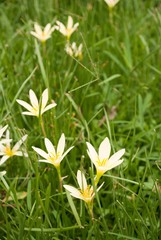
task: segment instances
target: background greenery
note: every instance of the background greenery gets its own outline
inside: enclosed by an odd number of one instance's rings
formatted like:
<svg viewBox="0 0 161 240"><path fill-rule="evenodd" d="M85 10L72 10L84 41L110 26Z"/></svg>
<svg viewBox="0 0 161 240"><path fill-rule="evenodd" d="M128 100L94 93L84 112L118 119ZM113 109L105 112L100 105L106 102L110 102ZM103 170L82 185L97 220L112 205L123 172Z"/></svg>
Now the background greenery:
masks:
<svg viewBox="0 0 161 240"><path fill-rule="evenodd" d="M160 92L161 84L161 4L159 0L120 0L110 16L106 3L102 0L47 0L5 0L0 2L0 107L0 122L3 126L8 123L15 143L24 132L29 135L27 145L29 159L15 157L8 160L5 165L1 166L1 170L6 170L5 182L0 182L1 205L0 224L0 239L38 240L43 239L134 239L142 240L159 239L161 228L160 224L161 194L161 180L160 176L161 164L160 160L161 138L161 96ZM16 102L17 98L27 101L29 89L33 89L39 97L46 87L49 88L50 100L54 99L57 104L56 108L46 112L43 116L47 136L55 145L63 131L66 135L67 141L67 147L74 145L75 147L62 162L61 167L62 175L67 177L63 182L77 186L75 175L78 169L83 169L88 179L93 178L95 171L87 155L85 142L89 141L97 148L102 140L108 135L111 141L113 152L125 147L126 153L122 165L108 172L102 177L101 182L105 182L94 202L94 210L95 222L91 222L84 204L77 199L67 198L66 193L60 196L58 189L59 184L56 170L51 166L43 163L39 164L37 155L33 152L31 146L38 146L44 149L44 138L37 118L21 115L22 109ZM52 36L46 43L45 52L41 45L30 33L35 21L44 26L49 22L54 24L56 19L66 24L68 15L72 16L75 22L79 22L79 29L71 36L71 41L75 41L79 44L83 42L83 58L81 62L68 56L64 51L65 39L60 33L55 31ZM17 196L16 192L23 192L27 196L20 201ZM5 197L12 195L12 201L3 201ZM75 210L71 210L71 204L75 206Z"/></svg>

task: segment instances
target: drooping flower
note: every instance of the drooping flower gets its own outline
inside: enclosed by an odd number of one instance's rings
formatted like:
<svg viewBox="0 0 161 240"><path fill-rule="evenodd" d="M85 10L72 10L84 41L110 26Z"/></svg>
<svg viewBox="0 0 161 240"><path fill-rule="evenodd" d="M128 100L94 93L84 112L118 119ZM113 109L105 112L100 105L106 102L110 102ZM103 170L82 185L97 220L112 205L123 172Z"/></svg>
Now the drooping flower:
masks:
<svg viewBox="0 0 161 240"><path fill-rule="evenodd" d="M58 21L56 21L56 22L58 26L58 31L64 35L66 38L67 36L67 40L69 40L73 32L78 28L79 24L80 23L77 23L73 24L73 18L70 16L68 16L67 26L65 26L62 22Z"/></svg>
<svg viewBox="0 0 161 240"><path fill-rule="evenodd" d="M42 157L44 158L42 159L40 159L39 162L45 162L54 165L57 170L60 166L60 164L63 159L67 154L73 147L73 146L68 149L68 150L64 152L65 146L65 136L66 135L62 134L58 142L57 148L55 150L55 148L51 142L48 138L45 138L44 141L46 148L47 152L46 152L39 148L33 146L32 148Z"/></svg>
<svg viewBox="0 0 161 240"><path fill-rule="evenodd" d="M110 143L108 138L106 137L101 143L99 147L98 154L96 151L94 147L88 142L86 142L88 150L87 151L88 154L91 160L95 166L96 167L97 175L97 183L99 179L106 171L107 171L121 164L123 161L121 158L125 152L125 149L122 149L115 153L110 157L111 147Z"/></svg>
<svg viewBox="0 0 161 240"><path fill-rule="evenodd" d="M35 23L34 26L35 31L32 31L30 32L31 34L32 35L42 42L44 42L48 39L51 38L51 34L53 33L55 29L58 29L58 27L56 26L51 27L51 25L49 22L44 28L44 30L42 30L42 29L38 23Z"/></svg>
<svg viewBox="0 0 161 240"><path fill-rule="evenodd" d="M42 94L42 97L40 101L38 101L37 97L34 92L34 91L30 89L29 92L29 96L31 104L31 105L26 102L22 100L17 99L16 101L21 105L29 111L25 112L21 112L23 113L21 114L34 116L38 117L43 114L43 113L56 106L57 104L55 102L46 106L48 101L48 89L45 89Z"/></svg>
<svg viewBox="0 0 161 240"><path fill-rule="evenodd" d="M77 180L79 187L79 189L76 188L72 186L68 185L63 185L66 190L68 190L73 197L80 199L84 201L88 204L90 204L92 202L95 195L94 189L93 186L87 185L87 182L84 174L79 169L77 172ZM97 193L99 191L103 184L102 183L100 187L96 189Z"/></svg>
<svg viewBox="0 0 161 240"><path fill-rule="evenodd" d="M2 156L2 158L0 160L0 165L1 165L7 161L10 157L17 156L23 156L28 157L28 155L25 151L21 151L19 150L21 146L27 138L27 135L24 135L13 147L12 149L10 145L10 140L12 141L12 139L10 139L10 135L9 131L7 129L6 134L6 143L4 144L0 144L0 156Z"/></svg>
<svg viewBox="0 0 161 240"><path fill-rule="evenodd" d="M82 60L82 49L83 45L81 44L77 47L76 43L74 42L71 44L67 43L65 47L65 50L67 54L73 57L78 58L81 60Z"/></svg>
<svg viewBox="0 0 161 240"><path fill-rule="evenodd" d="M119 1L120 0L104 0L107 4L109 7L109 8L113 8Z"/></svg>

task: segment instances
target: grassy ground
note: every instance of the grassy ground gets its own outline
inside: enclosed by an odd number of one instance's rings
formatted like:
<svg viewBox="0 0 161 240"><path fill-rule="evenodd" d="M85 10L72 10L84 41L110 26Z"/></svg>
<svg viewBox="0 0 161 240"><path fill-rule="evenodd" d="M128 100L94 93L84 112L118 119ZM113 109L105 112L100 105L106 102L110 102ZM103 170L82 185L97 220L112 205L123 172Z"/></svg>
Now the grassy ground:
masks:
<svg viewBox="0 0 161 240"><path fill-rule="evenodd" d="M18 141L23 134L29 134L26 146L29 157L14 157L9 159L0 167L0 171L7 170L6 175L1 178L0 187L1 202L0 209L0 239L34 240L61 239L135 239L142 240L159 239L161 228L161 181L160 176L161 164L160 160L161 138L161 98L160 94L161 80L161 4L159 0L121 0L115 7L111 15L107 6L103 0L78 1L70 0L35 0L31 1L21 0L5 0L0 3L0 101L0 122L2 126L8 124L14 142ZM126 149L123 164L105 173L99 182L104 184L94 200L94 221L90 220L85 203L72 197L63 190L63 194L59 192L59 182L56 170L52 165L37 162L39 158L32 148L33 145L44 149L44 137L37 117L25 116L21 114L23 108L17 103L16 99L28 100L29 89L33 89L39 97L45 88L49 89L50 100L54 99L57 104L56 108L44 113L43 118L46 135L56 146L61 134L65 133L67 143L66 147L75 146L62 162L61 167L62 176L67 176L63 183L77 186L76 173L78 169L83 169L88 180L93 181L95 170L86 152L86 141L91 142L97 149L102 140L107 136L111 142L113 153L122 148ZM72 16L75 22L79 22L79 29L71 36L71 41L75 41L79 44L83 42L83 57L82 61L72 58L64 52L65 39L58 31L54 32L45 47L30 34L35 21L44 26L49 22L55 24L56 19L66 24L68 15ZM24 198L20 199L18 193Z"/></svg>

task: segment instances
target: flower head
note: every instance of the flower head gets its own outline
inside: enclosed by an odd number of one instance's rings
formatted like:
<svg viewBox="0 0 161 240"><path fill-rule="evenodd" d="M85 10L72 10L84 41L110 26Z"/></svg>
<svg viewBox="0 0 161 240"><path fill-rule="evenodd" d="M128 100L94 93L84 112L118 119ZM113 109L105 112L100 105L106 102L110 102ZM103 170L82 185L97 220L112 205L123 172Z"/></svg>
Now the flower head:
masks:
<svg viewBox="0 0 161 240"><path fill-rule="evenodd" d="M81 60L82 58L82 49L83 45L81 44L77 47L76 43L74 42L71 44L67 43L65 47L65 50L67 54L73 57L78 58Z"/></svg>
<svg viewBox="0 0 161 240"><path fill-rule="evenodd" d="M99 176L99 178L107 171L121 164L123 161L121 158L125 152L125 149L122 149L117 152L110 157L111 147L110 143L108 138L106 137L101 143L99 147L98 154L92 145L88 142L86 142L88 150L87 151L88 154L91 160L95 166L97 171L97 176Z"/></svg>
<svg viewBox="0 0 161 240"><path fill-rule="evenodd" d="M113 8L119 1L120 0L104 0L107 4L109 7L109 8Z"/></svg>
<svg viewBox="0 0 161 240"><path fill-rule="evenodd" d="M36 147L32 147L38 154L44 158L44 159L39 160L40 162L44 162L52 164L57 168L59 168L60 164L63 159L67 154L73 147L71 147L66 151L64 153L65 143L65 136L63 133L60 138L56 150L55 148L51 142L48 138L45 138L44 141L47 151L48 152L46 152L41 149Z"/></svg>
<svg viewBox="0 0 161 240"><path fill-rule="evenodd" d="M22 112L22 114L27 115L35 116L38 117L48 110L56 106L57 104L55 102L46 106L48 101L48 89L45 89L42 94L42 97L40 101L38 101L37 97L34 92L34 91L30 89L29 92L29 96L31 104L31 105L26 102L22 100L16 100L17 102L28 110L27 112Z"/></svg>
<svg viewBox="0 0 161 240"><path fill-rule="evenodd" d="M0 144L0 156L2 156L1 160L0 161L0 165L1 165L8 159L11 157L16 156L23 156L28 157L28 155L25 151L21 151L19 150L21 146L27 138L27 135L24 135L13 147L12 149L9 142L13 140L9 138L11 137L9 137L10 134L8 130L6 132L6 143L4 144Z"/></svg>
<svg viewBox="0 0 161 240"><path fill-rule="evenodd" d="M52 32L56 29L57 29L57 26L53 26L52 28L50 23L48 23L44 28L44 30L42 30L42 28L36 23L35 22L34 27L35 31L32 31L30 32L31 34L32 35L38 39L42 42L44 42L51 37Z"/></svg>
<svg viewBox="0 0 161 240"><path fill-rule="evenodd" d="M87 185L87 182L84 174L79 170L77 172L77 181L80 189L78 189L69 185L63 185L66 190L68 190L73 197L80 199L86 202L87 203L91 203L95 195L95 193L93 187L94 186ZM102 186L104 184L100 184L102 185L96 190L98 192Z"/></svg>
<svg viewBox="0 0 161 240"><path fill-rule="evenodd" d="M67 37L68 41L69 40L73 32L78 28L79 24L80 23L77 23L73 24L73 18L70 16L68 16L68 19L67 26L66 26L62 23L60 21L56 21L56 24L57 22L59 32L63 34L63 35Z"/></svg>

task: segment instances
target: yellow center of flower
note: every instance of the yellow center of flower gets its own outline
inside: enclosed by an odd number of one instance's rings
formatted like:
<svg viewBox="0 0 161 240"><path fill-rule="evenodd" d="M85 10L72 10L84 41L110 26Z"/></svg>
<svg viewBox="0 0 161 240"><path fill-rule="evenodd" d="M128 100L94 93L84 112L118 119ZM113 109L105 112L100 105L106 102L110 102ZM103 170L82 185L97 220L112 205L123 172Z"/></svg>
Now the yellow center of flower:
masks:
<svg viewBox="0 0 161 240"><path fill-rule="evenodd" d="M90 186L89 184L86 189L82 190L81 191L82 196L85 202L89 202L87 203L91 202L91 201L93 197L92 194L93 196L93 190Z"/></svg>
<svg viewBox="0 0 161 240"><path fill-rule="evenodd" d="M103 167L104 167L108 159L107 158L103 159L99 159L99 157L96 162L97 162L98 166Z"/></svg>
<svg viewBox="0 0 161 240"><path fill-rule="evenodd" d="M60 152L56 153L55 155L51 153L50 154L49 158L47 159L52 162L54 166L57 166L55 167L59 166L60 162L61 161L57 161L61 155Z"/></svg>
<svg viewBox="0 0 161 240"><path fill-rule="evenodd" d="M13 150L9 147L6 147L4 151L7 156L12 157L14 155L14 151L11 151Z"/></svg>

